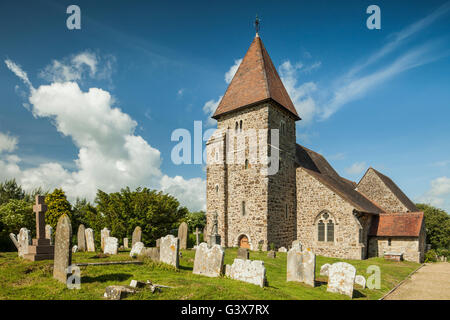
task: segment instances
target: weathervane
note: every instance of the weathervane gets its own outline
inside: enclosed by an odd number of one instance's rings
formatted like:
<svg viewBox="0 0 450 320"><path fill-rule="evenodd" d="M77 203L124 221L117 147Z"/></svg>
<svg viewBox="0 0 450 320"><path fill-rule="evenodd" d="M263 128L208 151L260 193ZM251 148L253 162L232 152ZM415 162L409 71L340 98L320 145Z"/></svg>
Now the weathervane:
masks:
<svg viewBox="0 0 450 320"><path fill-rule="evenodd" d="M256 15L256 18L254 23L256 32L257 35L259 33L260 25L260 21L261 21L258 17L258 15Z"/></svg>

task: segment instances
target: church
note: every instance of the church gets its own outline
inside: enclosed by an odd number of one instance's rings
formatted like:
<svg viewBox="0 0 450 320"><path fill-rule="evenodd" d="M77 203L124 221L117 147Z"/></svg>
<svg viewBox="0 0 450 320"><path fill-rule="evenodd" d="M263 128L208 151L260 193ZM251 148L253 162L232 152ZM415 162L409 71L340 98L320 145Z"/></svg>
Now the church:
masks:
<svg viewBox="0 0 450 320"><path fill-rule="evenodd" d="M423 262L425 245L424 215L391 179L370 167L358 183L346 179L340 176L322 155L296 143L296 122L301 120L258 33L255 37L212 117L217 121L217 130L207 142L207 195L207 236L216 236L223 247L243 247L252 250L266 250L283 247L289 248L296 239L306 248L310 248L318 255L348 259L365 259L371 257L390 255L398 256L405 260ZM276 167L272 173L268 167Z"/></svg>

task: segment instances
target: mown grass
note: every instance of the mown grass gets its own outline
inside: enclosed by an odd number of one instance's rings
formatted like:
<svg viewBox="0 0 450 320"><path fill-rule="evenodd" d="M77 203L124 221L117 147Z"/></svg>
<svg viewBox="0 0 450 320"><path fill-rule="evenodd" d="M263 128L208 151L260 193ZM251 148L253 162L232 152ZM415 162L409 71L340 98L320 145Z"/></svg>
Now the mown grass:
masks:
<svg viewBox="0 0 450 320"><path fill-rule="evenodd" d="M177 271L173 267L145 260L143 265L114 265L81 267L81 290L69 290L64 284L60 283L52 278L53 261L31 262L18 258L16 253L0 253L0 299L40 299L47 300L86 299L90 300L103 299L103 294L107 286L117 284L128 285L132 279L144 281L150 280L154 283L171 286L175 288L163 288L161 293L152 294L149 290L142 290L135 295L131 295L126 299L175 299L179 300L228 299L232 300L255 299L350 299L343 295L326 292L326 277L319 277L320 265L341 261L349 262L356 267L357 273L367 277L366 270L369 265L378 265L381 270L381 289L377 290L363 289L355 285L354 299L378 299L387 292L420 265L416 263L406 262L392 262L377 258L360 261L356 260L346 260L317 256L316 275L317 284L315 289L300 283L286 282L286 253L277 253L277 259L267 258L267 252L251 252L251 260L263 260L267 271L268 287L263 288L250 284L222 277L218 278L210 278L192 274L195 251L191 250L183 250L180 260L180 267ZM121 252L114 256L107 256L96 253L77 253L73 255L73 263L90 262L131 260L128 252ZM236 249L226 249L225 264L231 264L238 253Z"/></svg>

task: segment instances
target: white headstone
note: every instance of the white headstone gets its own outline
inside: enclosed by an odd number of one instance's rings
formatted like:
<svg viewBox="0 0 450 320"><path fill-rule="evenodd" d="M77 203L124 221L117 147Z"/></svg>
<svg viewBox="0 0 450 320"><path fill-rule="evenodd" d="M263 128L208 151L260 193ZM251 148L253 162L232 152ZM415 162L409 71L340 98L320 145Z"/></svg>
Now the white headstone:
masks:
<svg viewBox="0 0 450 320"><path fill-rule="evenodd" d="M234 279L254 284L264 288L266 281L266 270L264 266L264 262L257 260L251 260L235 259L232 265L226 265L226 276Z"/></svg>
<svg viewBox="0 0 450 320"><path fill-rule="evenodd" d="M322 265L320 269L320 275L323 276L327 276L328 278L328 271L330 266L331 265L327 263L323 265Z"/></svg>
<svg viewBox="0 0 450 320"><path fill-rule="evenodd" d="M313 287L315 286L315 262L316 258L314 253L308 248L307 250L301 251L299 246L295 246L288 251L287 260L287 281L291 281L302 282L307 284Z"/></svg>
<svg viewBox="0 0 450 320"><path fill-rule="evenodd" d="M29 245L31 245L31 238L30 231L26 228L21 228L19 233L18 236L19 249L18 252L19 257L23 257L24 255L28 254Z"/></svg>
<svg viewBox="0 0 450 320"><path fill-rule="evenodd" d="M173 236L174 235L168 235L166 236L161 238L160 245L160 262L166 263L176 267L177 269L179 265L179 240L178 238Z"/></svg>
<svg viewBox="0 0 450 320"><path fill-rule="evenodd" d="M47 224L45 227L45 238L50 240L50 244L53 245L53 228L49 225Z"/></svg>
<svg viewBox="0 0 450 320"><path fill-rule="evenodd" d="M94 232L91 228L90 228L86 228L88 229L85 229L86 247L87 251L90 252L95 252Z"/></svg>
<svg viewBox="0 0 450 320"><path fill-rule="evenodd" d="M287 252L287 249L284 247L280 247L278 250L278 252Z"/></svg>
<svg viewBox="0 0 450 320"><path fill-rule="evenodd" d="M225 253L223 249L220 245L215 245L209 248L207 244L203 242L198 246L196 250L193 271L193 273L210 277L218 277L221 275L223 268L224 255Z"/></svg>
<svg viewBox="0 0 450 320"><path fill-rule="evenodd" d="M133 246L132 250L130 252L130 257L137 256L141 254L145 247L143 243L141 242L136 242Z"/></svg>
<svg viewBox="0 0 450 320"><path fill-rule="evenodd" d="M328 282L327 291L348 295L349 297L353 297L353 285L355 281L356 271L355 267L347 263L343 262L338 262L333 264L329 267L328 274Z"/></svg>
<svg viewBox="0 0 450 320"><path fill-rule="evenodd" d="M72 253L76 253L78 250L78 246L76 245L75 244L72 248Z"/></svg>
<svg viewBox="0 0 450 320"><path fill-rule="evenodd" d="M101 249L104 250L106 238L108 238L110 235L110 230L108 230L105 226L105 228L101 230Z"/></svg>
<svg viewBox="0 0 450 320"><path fill-rule="evenodd" d="M356 284L360 285L364 290L366 286L366 280L364 276L360 275L356 275L355 280L355 284Z"/></svg>
<svg viewBox="0 0 450 320"><path fill-rule="evenodd" d="M118 248L118 239L114 237L108 237L105 239L104 252L106 254L110 254L114 255L117 254Z"/></svg>

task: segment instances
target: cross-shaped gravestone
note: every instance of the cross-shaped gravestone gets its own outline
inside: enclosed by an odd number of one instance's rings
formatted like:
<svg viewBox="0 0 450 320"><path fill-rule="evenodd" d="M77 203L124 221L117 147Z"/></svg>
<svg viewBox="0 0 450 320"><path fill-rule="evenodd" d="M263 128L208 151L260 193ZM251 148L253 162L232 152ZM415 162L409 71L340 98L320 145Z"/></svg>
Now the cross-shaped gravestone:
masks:
<svg viewBox="0 0 450 320"><path fill-rule="evenodd" d="M35 212L36 218L36 238L39 239L45 239L45 213L47 210L47 206L45 203L45 196L41 196L37 195L36 198L36 203L33 207L33 211Z"/></svg>
<svg viewBox="0 0 450 320"><path fill-rule="evenodd" d="M199 243L199 235L200 233L197 226L196 228L195 234L196 236L196 244L198 247Z"/></svg>

